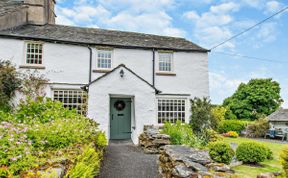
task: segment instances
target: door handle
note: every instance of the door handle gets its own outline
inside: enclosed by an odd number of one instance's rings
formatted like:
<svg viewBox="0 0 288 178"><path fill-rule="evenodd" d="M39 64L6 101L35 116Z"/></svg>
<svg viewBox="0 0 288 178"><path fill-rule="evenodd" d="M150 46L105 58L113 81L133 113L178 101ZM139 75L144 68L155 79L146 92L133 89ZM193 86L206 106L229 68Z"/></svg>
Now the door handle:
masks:
<svg viewBox="0 0 288 178"><path fill-rule="evenodd" d="M114 115L112 113L112 119L111 117L112 121L114 117L113 118Z"/></svg>

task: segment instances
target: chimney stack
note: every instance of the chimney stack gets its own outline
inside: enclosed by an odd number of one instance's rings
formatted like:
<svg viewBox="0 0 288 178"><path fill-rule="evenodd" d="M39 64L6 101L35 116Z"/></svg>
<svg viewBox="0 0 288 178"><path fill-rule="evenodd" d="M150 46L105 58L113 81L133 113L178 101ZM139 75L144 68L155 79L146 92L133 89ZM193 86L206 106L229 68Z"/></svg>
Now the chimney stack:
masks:
<svg viewBox="0 0 288 178"><path fill-rule="evenodd" d="M55 8L56 0L24 0L24 5L28 6L27 17L28 18L27 20L29 24L43 25L48 24L55 24L55 16L56 18L55 12Z"/></svg>

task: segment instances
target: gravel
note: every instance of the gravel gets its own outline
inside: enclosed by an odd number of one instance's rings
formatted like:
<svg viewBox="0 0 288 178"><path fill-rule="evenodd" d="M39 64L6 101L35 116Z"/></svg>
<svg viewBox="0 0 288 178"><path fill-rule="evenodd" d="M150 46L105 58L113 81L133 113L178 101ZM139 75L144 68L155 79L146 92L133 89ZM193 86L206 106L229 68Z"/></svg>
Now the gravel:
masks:
<svg viewBox="0 0 288 178"><path fill-rule="evenodd" d="M155 178L159 177L158 174L158 168L157 164L158 156L154 155L145 154L140 148L136 146L130 141L110 141L109 145L106 152L104 156L104 160L102 164L102 169L101 167L99 178Z"/></svg>

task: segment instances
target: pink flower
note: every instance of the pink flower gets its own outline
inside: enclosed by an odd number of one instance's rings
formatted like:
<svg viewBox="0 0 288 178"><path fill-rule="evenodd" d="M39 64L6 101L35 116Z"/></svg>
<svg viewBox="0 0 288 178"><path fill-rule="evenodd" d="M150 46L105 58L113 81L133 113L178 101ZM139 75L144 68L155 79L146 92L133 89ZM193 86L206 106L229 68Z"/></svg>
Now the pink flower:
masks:
<svg viewBox="0 0 288 178"><path fill-rule="evenodd" d="M12 161L16 161L18 159L14 157L9 159Z"/></svg>
<svg viewBox="0 0 288 178"><path fill-rule="evenodd" d="M20 145L22 143L18 141L18 142L15 143L18 145Z"/></svg>

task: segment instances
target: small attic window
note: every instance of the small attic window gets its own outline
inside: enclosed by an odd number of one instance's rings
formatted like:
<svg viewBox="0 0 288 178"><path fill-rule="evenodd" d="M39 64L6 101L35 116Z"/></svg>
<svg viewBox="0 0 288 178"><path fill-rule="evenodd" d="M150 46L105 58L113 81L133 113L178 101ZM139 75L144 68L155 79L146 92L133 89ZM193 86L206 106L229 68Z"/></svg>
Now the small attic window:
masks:
<svg viewBox="0 0 288 178"><path fill-rule="evenodd" d="M38 65L42 65L43 61L43 44L39 42L27 42L26 45L26 64Z"/></svg>

